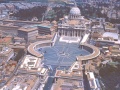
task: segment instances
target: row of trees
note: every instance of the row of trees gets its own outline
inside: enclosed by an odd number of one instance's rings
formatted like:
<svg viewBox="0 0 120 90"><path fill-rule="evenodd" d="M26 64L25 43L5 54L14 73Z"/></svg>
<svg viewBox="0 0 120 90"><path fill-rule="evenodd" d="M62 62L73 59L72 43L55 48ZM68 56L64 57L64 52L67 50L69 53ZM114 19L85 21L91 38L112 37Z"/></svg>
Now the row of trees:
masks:
<svg viewBox="0 0 120 90"><path fill-rule="evenodd" d="M41 7L35 7L31 9L22 10L24 9L22 9L18 11L19 12L13 14L14 17L16 17L21 20L30 20L34 17L37 17L39 21L41 21L44 14L47 8L48 7L45 6ZM103 17L101 18L106 18L106 22L107 21L114 23L120 23L120 20L109 19L106 14L101 13L102 8L100 7L94 7L88 4L89 5L82 6L84 5L78 6L80 8L81 12L82 15L89 19L90 18L98 18L96 17L100 18ZM63 7L55 7L51 9L53 10L51 10L46 14L44 19L51 21L55 20L58 21L61 17L62 19L64 15L68 15L70 10L70 7L65 6Z"/></svg>
<svg viewBox="0 0 120 90"><path fill-rule="evenodd" d="M50 10L48 14L45 18L46 20L53 21L54 20L59 21L59 19L64 17L64 15L68 15L68 14L70 10L70 8L66 7L54 7L51 11Z"/></svg>
<svg viewBox="0 0 120 90"><path fill-rule="evenodd" d="M16 17L21 20L30 20L34 17L37 17L39 21L40 20L41 20L42 17L45 12L47 7L45 6L41 7L35 7L31 9L22 9L17 12L11 15L15 17Z"/></svg>
<svg viewBox="0 0 120 90"><path fill-rule="evenodd" d="M113 23L120 23L120 19L113 19L108 17L107 14L100 12L103 10L101 6L102 5L98 6L95 7L88 4L89 5L81 6L83 5L79 6L79 7L81 11L81 14L87 18L89 19L90 18L105 18L106 20L107 21ZM118 11L120 7L117 7L117 6L113 9L116 10ZM103 6L104 6L104 5L103 4ZM107 6L108 6L108 5L107 4Z"/></svg>
<svg viewBox="0 0 120 90"><path fill-rule="evenodd" d="M37 17L39 21L41 21L43 16L44 15L46 10L47 10L47 7L45 6L41 7L35 7L31 9L26 9L24 10L22 9L17 12L11 15L15 17L16 17L21 20L30 20L34 17ZM68 14L70 10L70 8L68 7L55 7L47 13L47 16L46 14L44 19L47 20L51 21L55 20L58 21L60 17L61 19L63 16Z"/></svg>
<svg viewBox="0 0 120 90"><path fill-rule="evenodd" d="M114 62L106 64L106 66L101 68L99 72L100 75L103 83L104 83L105 87L105 90L120 90L120 86L119 88L120 82L120 63L116 62Z"/></svg>

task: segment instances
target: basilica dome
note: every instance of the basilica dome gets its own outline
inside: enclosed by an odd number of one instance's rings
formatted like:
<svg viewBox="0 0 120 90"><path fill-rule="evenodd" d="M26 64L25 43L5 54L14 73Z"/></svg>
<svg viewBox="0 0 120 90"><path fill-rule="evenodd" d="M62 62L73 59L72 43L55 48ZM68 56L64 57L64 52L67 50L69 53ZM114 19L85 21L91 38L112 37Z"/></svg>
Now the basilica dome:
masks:
<svg viewBox="0 0 120 90"><path fill-rule="evenodd" d="M81 12L79 8L77 7L73 7L72 9L71 7L70 14L73 15L81 15Z"/></svg>

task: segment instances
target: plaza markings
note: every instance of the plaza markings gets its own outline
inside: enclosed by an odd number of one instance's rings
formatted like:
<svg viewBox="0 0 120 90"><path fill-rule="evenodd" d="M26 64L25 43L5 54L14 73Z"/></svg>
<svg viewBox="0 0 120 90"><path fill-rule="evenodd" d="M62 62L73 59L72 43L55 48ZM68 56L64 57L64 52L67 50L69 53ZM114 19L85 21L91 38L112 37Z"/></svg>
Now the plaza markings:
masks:
<svg viewBox="0 0 120 90"><path fill-rule="evenodd" d="M79 47L79 43L71 43L67 42L69 43L61 42L58 40L57 39L54 45L55 46L49 47L42 47L42 49L38 52L43 53L44 53L44 59L43 61L45 65L49 65L64 66L71 66L72 63L76 60L76 56L82 55L86 55L90 53L86 51L87 50L81 49Z"/></svg>

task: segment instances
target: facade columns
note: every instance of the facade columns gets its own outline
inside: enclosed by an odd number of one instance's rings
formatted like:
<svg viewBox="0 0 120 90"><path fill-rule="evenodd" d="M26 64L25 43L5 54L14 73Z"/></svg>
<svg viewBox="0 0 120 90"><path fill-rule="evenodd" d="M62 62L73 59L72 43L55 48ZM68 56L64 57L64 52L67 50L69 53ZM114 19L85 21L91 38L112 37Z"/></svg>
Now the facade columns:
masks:
<svg viewBox="0 0 120 90"><path fill-rule="evenodd" d="M59 37L59 29L57 34L58 34Z"/></svg>
<svg viewBox="0 0 120 90"><path fill-rule="evenodd" d="M73 29L72 31L72 38L73 36Z"/></svg>
<svg viewBox="0 0 120 90"><path fill-rule="evenodd" d="M62 36L63 34L63 28L62 30Z"/></svg>
<svg viewBox="0 0 120 90"><path fill-rule="evenodd" d="M79 30L77 30L77 38L79 35Z"/></svg>
<svg viewBox="0 0 120 90"><path fill-rule="evenodd" d="M63 35L65 35L65 30L63 30Z"/></svg>
<svg viewBox="0 0 120 90"><path fill-rule="evenodd" d="M75 35L75 30L74 32L74 37Z"/></svg>
<svg viewBox="0 0 120 90"><path fill-rule="evenodd" d="M69 36L69 31L67 29L67 36Z"/></svg>
<svg viewBox="0 0 120 90"><path fill-rule="evenodd" d="M70 29L69 32L68 36L70 36Z"/></svg>
<svg viewBox="0 0 120 90"><path fill-rule="evenodd" d="M72 30L72 35L74 38L74 30Z"/></svg>
<svg viewBox="0 0 120 90"><path fill-rule="evenodd" d="M64 34L64 29L63 31L63 36Z"/></svg>
<svg viewBox="0 0 120 90"><path fill-rule="evenodd" d="M83 30L77 29L78 30L74 29L62 29L58 30L58 35L61 36L65 36L78 37L83 36L84 32Z"/></svg>
<svg viewBox="0 0 120 90"><path fill-rule="evenodd" d="M76 29L75 31L75 38L76 36Z"/></svg>
<svg viewBox="0 0 120 90"><path fill-rule="evenodd" d="M81 33L80 31L80 37L81 35L82 31Z"/></svg>
<svg viewBox="0 0 120 90"><path fill-rule="evenodd" d="M78 36L80 36L80 33L79 35L80 31L78 29Z"/></svg>
<svg viewBox="0 0 120 90"><path fill-rule="evenodd" d="M72 31L70 29L70 36L72 36Z"/></svg>
<svg viewBox="0 0 120 90"><path fill-rule="evenodd" d="M67 29L66 36L68 36L68 31Z"/></svg>
<svg viewBox="0 0 120 90"><path fill-rule="evenodd" d="M71 33L69 29L69 35L67 36L70 36L70 32Z"/></svg>
<svg viewBox="0 0 120 90"><path fill-rule="evenodd" d="M81 32L79 30L79 36L81 36Z"/></svg>
<svg viewBox="0 0 120 90"><path fill-rule="evenodd" d="M63 35L63 28L61 31L61 35Z"/></svg>
<svg viewBox="0 0 120 90"><path fill-rule="evenodd" d="M68 36L70 36L70 31L68 31Z"/></svg>

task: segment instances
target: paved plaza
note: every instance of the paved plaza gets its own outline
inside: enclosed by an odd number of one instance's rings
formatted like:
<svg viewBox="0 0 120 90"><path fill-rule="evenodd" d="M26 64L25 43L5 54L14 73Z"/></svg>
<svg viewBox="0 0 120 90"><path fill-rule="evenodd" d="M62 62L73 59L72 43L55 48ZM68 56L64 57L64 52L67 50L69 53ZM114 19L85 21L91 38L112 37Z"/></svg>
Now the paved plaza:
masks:
<svg viewBox="0 0 120 90"><path fill-rule="evenodd" d="M88 55L89 53L89 52L83 49L80 49L79 46L79 42L77 43L72 43L62 42L58 39L60 38L58 38L55 43L54 46L51 47L51 46L42 47L38 50L39 52L44 54L44 59L43 61L45 65L50 65L65 66L71 66L72 63L76 60L76 56L82 55L85 56L83 55Z"/></svg>
<svg viewBox="0 0 120 90"><path fill-rule="evenodd" d="M60 37L59 41L61 42L72 43L79 43L81 38L79 37L71 37L67 36L64 36Z"/></svg>

